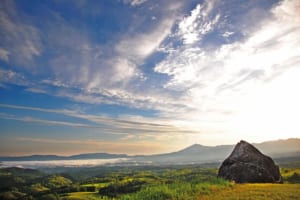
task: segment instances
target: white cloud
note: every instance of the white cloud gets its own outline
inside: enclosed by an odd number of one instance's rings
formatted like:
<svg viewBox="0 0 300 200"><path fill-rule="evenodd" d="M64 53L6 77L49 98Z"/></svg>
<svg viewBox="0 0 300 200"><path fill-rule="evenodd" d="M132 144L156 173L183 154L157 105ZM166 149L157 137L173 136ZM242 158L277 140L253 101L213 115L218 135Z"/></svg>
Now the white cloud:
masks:
<svg viewBox="0 0 300 200"><path fill-rule="evenodd" d="M0 31L1 43L0 43L2 47L0 53L0 58L3 60L12 62L18 64L22 66L27 66L33 62L34 57L39 56L42 51L42 47L39 33L38 29L23 21L22 20L22 14L16 11L14 3L11 1L3 1L0 10Z"/></svg>
<svg viewBox="0 0 300 200"><path fill-rule="evenodd" d="M0 83L9 84L13 84L17 85L26 86L30 85L30 82L27 81L23 75L19 73L12 70L8 70L2 69L0 67Z"/></svg>
<svg viewBox="0 0 300 200"><path fill-rule="evenodd" d="M293 20L288 19L275 11L287 5L282 4L274 9L275 21L272 19L265 21L263 27L259 27L247 40L226 45L222 45L219 49L208 51L199 47L183 47L169 54L168 58L158 64L155 68L156 72L168 74L172 77L171 81L164 86L175 89L179 87L186 89L192 88L195 83L197 87L204 86L204 88L213 86L216 87L225 84L229 84L235 82L239 82L239 80L255 71L260 70L264 71L267 75L271 76L275 69L281 67L287 67L283 63L288 61L290 67L292 60L296 61L299 54L299 33L298 22L299 18L298 14L294 12ZM253 74L253 78L258 78ZM282 20L284 18L287 20Z"/></svg>
<svg viewBox="0 0 300 200"><path fill-rule="evenodd" d="M55 57L51 59L49 64L52 71L52 77L42 82L58 87L69 88L76 88L88 93L97 93L100 91L116 87L123 88L133 80L140 79L142 75L135 63L123 57L111 52L111 46L101 46L92 42L85 33L75 29L68 24L63 19L58 18L56 23L50 28L51 34L51 40L55 45L57 49L64 50L64 53L60 53ZM53 26L58 23L60 25ZM78 99L82 97L75 97Z"/></svg>
<svg viewBox="0 0 300 200"><path fill-rule="evenodd" d="M227 38L234 34L234 32L227 31L222 34L223 37Z"/></svg>
<svg viewBox="0 0 300 200"><path fill-rule="evenodd" d="M257 112L255 115L265 116L266 124L271 125L272 113L281 111L277 107L283 107L292 103L292 107L299 106L293 102L286 99L278 104L272 104L272 99L280 98L282 90L272 94L272 98L269 98L266 92L267 84L270 88L281 77L288 73L299 65L300 61L300 30L299 26L300 15L298 14L299 6L299 1L282 1L272 9L272 16L257 24L248 35L247 37L240 41L222 45L218 48L208 50L201 47L201 45L191 47L189 46L183 46L174 51L169 53L168 57L155 67L155 72L167 74L171 79L164 85L168 89L182 92L180 100L184 100L184 104L194 109L192 112L184 112L175 116L185 120L189 126L199 130L214 130L215 134L221 131L235 133L239 132L239 134L231 135L232 138L239 139L241 133L248 133L244 136L254 140L250 133L245 130L249 126L253 127L252 131L261 134L260 130L264 129L255 119L256 124L251 124L251 120L244 118L243 125L244 130L237 128L237 124L231 123L234 117L232 116L247 115L248 110L246 107L252 103L249 98L256 99L268 98L268 102L260 101L259 108L265 107L273 107L269 110L259 110L264 113ZM189 22L186 17L183 21L186 28L198 26L196 18L200 12L200 6L191 14ZM297 111L290 109L290 116L281 119L283 124L292 119ZM279 134L278 130L273 137L280 137L284 135L283 130ZM290 98L295 98L296 93L292 92L287 95ZM289 81L287 77L279 83L285 84ZM298 125L293 124L294 131L300 129ZM300 76L299 70L292 71ZM187 30L182 33L194 33ZM210 23L207 18L203 23ZM273 127L279 127L276 122ZM192 42L196 40L189 40Z"/></svg>
<svg viewBox="0 0 300 200"><path fill-rule="evenodd" d="M44 79L46 80L42 80L41 83L42 83L58 87L62 87L66 88L70 87L70 86L64 83L60 80L56 79L57 80Z"/></svg>
<svg viewBox="0 0 300 200"><path fill-rule="evenodd" d="M25 91L33 93L42 94L47 94L47 91L41 88L29 87L25 89Z"/></svg>
<svg viewBox="0 0 300 200"><path fill-rule="evenodd" d="M125 154L123 153L132 154L137 154L138 151L140 155L141 154L149 154L165 152L169 152L173 150L178 150L178 147L175 147L170 144L163 146L158 143L147 141L134 142L130 141L111 141L107 140L105 141L97 139L83 139L79 140L73 139L65 139L59 140L50 138L46 138L38 137L40 138L22 137L17 137L12 140L6 139L10 142L6 143L3 143L2 149L7 151L0 151L2 152L18 152L16 153L19 157L21 152L28 152L28 148L23 146L30 146L32 150L32 143L43 145L43 148L39 149L41 153L49 154L49 152L58 155L64 154L65 155L70 155L86 153L95 152L101 152L116 153ZM12 146L7 146L4 144L11 144L11 142L17 143L21 143L24 145L18 145L19 149L16 151L16 148L12 149ZM53 145L55 145L56 149L53 149ZM29 153L35 153L34 151Z"/></svg>
<svg viewBox="0 0 300 200"><path fill-rule="evenodd" d="M21 106L5 104L0 104L0 107L23 110L27 110L28 116L24 117L17 116L4 113L0 113L0 118L2 119L15 120L24 122L55 126L66 126L80 128L86 128L94 130L99 129L101 130L101 135L107 135L112 136L113 140L120 139L124 141L130 141L134 142L141 141L170 141L170 139L182 138L187 135L195 135L197 132L188 128L181 126L173 120L159 117L146 117L134 115L124 115L112 118L107 116L95 115L87 114L72 110L68 110L48 109L35 107ZM64 115L72 118L77 118L76 122L64 121L59 121L32 117L29 115L36 111L40 112L53 113L59 115ZM83 120L83 122L79 121Z"/></svg>
<svg viewBox="0 0 300 200"><path fill-rule="evenodd" d="M124 3L129 4L132 6L137 6L142 4L146 2L148 0L124 0Z"/></svg>
<svg viewBox="0 0 300 200"><path fill-rule="evenodd" d="M37 48L30 48L32 53L31 60L40 55L42 49L39 44L40 32L47 33L47 38L44 42L44 47L45 52L49 52L50 58L43 57L42 67L37 65L31 67L35 73L32 77L27 77L21 74L23 82L27 82L31 86L25 90L27 91L42 93L71 99L77 102L96 104L106 103L111 104L127 105L131 107L145 107L150 108L157 107L155 104L159 101L159 107L164 107L169 101L167 95L162 95L158 92L147 88L142 88L138 85L143 85L147 78L139 68L146 58L152 54L169 34L174 23L174 9L160 16L161 21L155 22L150 32L139 32L134 25L131 32L118 37L111 43L104 45L100 45L91 40L88 33L83 29L79 29L73 26L64 18L60 14L53 11L46 10L44 15L48 16L44 24L43 29L39 29L21 19L16 21L8 15L5 10L3 19L9 20L7 27L14 27L14 29L18 29L16 25L25 26L30 30L32 30L32 34L25 34L32 36L32 41L25 44L37 44ZM2 59L10 59L12 49L8 50L4 49L0 53ZM22 45L22 35L16 35L16 44ZM14 6L10 6L12 12L15 16L17 11ZM24 74L28 73L30 70L23 70ZM133 4L137 5L140 1L134 1ZM10 83L16 83L16 77L14 81L10 81ZM39 77L48 77L40 80ZM34 37L38 41L35 43ZM159 98L165 97L163 100Z"/></svg>
<svg viewBox="0 0 300 200"><path fill-rule="evenodd" d="M0 59L5 61L8 62L9 60L9 52L7 50L0 48Z"/></svg>
<svg viewBox="0 0 300 200"><path fill-rule="evenodd" d="M174 18L166 18L158 24L158 26L152 31L148 33L138 33L135 35L126 36L124 39L119 42L116 47L116 51L120 54L120 56L136 63L140 63L157 49L163 40L169 35L174 22Z"/></svg>
<svg viewBox="0 0 300 200"><path fill-rule="evenodd" d="M4 113L0 113L0 118L2 119L15 120L25 122L41 124L51 125L68 126L80 128L100 128L98 127L92 126L84 124L79 123L75 123L62 121L49 120L41 119L30 117L21 117L8 115Z"/></svg>
<svg viewBox="0 0 300 200"><path fill-rule="evenodd" d="M8 1L3 4L3 10L0 8L0 36L1 38L0 59L15 65L14 67L24 68L24 66L28 67L27 72L35 72L33 80L27 80L28 84L31 82L37 86L31 87L31 91L41 91L40 85L46 86L43 90L50 86L54 86L60 88L76 88L88 92L96 90L99 88L104 89L108 89L114 87L124 87L130 80L142 78L141 74L134 63L111 53L111 46L101 46L92 42L87 34L85 30L75 28L59 14L45 9L45 13L48 17L44 23L46 25L39 29L26 20L28 16L22 17L22 12L19 13L12 1ZM13 82L13 76L7 76L0 81L8 83L8 79L11 79L10 83L18 83L25 82L26 77L22 76L16 77L16 74ZM42 56L42 49L53 56L47 57L41 57L44 63L40 63L36 57ZM47 37L43 42L45 47L42 47L40 39L45 36L39 34L47 32ZM43 80L38 80L39 76L46 75L47 79ZM5 73L2 71L1 76Z"/></svg>
<svg viewBox="0 0 300 200"><path fill-rule="evenodd" d="M220 15L213 15L211 12L213 7L214 1L207 1L203 4L198 4L195 9L191 11L191 15L187 17L186 17L180 22L178 27L179 29L177 34L180 36L185 44L192 44L202 39L203 36L213 30L214 27L218 21L220 17Z"/></svg>
<svg viewBox="0 0 300 200"><path fill-rule="evenodd" d="M112 80L116 82L120 82L132 79L132 78L137 76L139 75L138 73L137 66L132 62L126 59L122 58L119 58L113 61L114 64L113 65L114 72L113 73Z"/></svg>
<svg viewBox="0 0 300 200"><path fill-rule="evenodd" d="M0 107L15 109L29 110L36 111L46 112L53 113L57 113L66 115L75 114L75 111L67 110L48 109L35 107L26 106L22 106L6 104L0 104Z"/></svg>
<svg viewBox="0 0 300 200"><path fill-rule="evenodd" d="M247 98L251 99L260 98L255 91L266 91L263 86L267 84L272 84L286 72L298 66L300 61L299 20L299 3L295 1L283 1L271 10L273 14L258 24L255 20L242 41L237 41L212 48L204 48L201 44L205 36L216 29L221 19L213 1L207 1L203 4L199 5L186 17L179 24L174 34L170 33L176 19L175 14L157 15L158 19L150 22L158 24L149 32L130 31L108 46L100 46L89 40L84 30L78 30L59 17L54 17L48 28L51 45L56 51L51 52L56 55L48 62L51 67L44 72L50 78L38 81L43 87L32 83L29 91L42 92L46 91L50 95L72 99L73 101L94 104L115 104L131 107L156 110L160 116L158 120L167 119L165 124L170 125L168 134L178 131L183 135L183 130L199 132L199 138L208 133L212 133L211 139L219 137L219 133L230 132L235 128L227 123L234 121L234 117L246 112L245 107L249 102ZM162 44L173 49L163 51L169 55L161 62L155 66L155 72L167 75L169 79L154 80L144 83L144 75L139 67L152 54L159 49L163 49ZM1 20L6 23L3 30L17 30L17 38L28 40L25 45L24 41L19 41L30 53L26 58L30 60L41 53L42 49L39 45L31 46L39 43L39 39L35 42L28 34L22 35L19 29L6 13L2 11ZM31 33L33 38L39 38L39 30L25 23L19 26ZM11 60L12 50L3 47L0 51L0 60ZM164 44L170 34L173 38L182 40L186 45L180 46ZM15 72L0 71L2 83L5 77L11 77L11 80L26 79L20 75L8 75ZM115 121L111 122L102 122L117 125L133 130L133 126ZM151 128L144 127L138 130L145 131L143 136L155 138L153 133L149 134ZM181 4L172 2L166 9L174 11L180 8ZM224 29L220 31L219 36L228 37L234 33ZM271 98L276 98L281 95L274 92ZM137 6L140 1L127 1ZM55 91L51 90L51 86L57 87ZM95 120L100 123L100 119L91 117ZM260 92L261 98L266 96ZM292 93L286 96L294 97ZM144 121L154 121L152 118ZM142 119L133 119L138 122ZM154 131L159 130L152 127Z"/></svg>
<svg viewBox="0 0 300 200"><path fill-rule="evenodd" d="M60 88L75 88L87 93L99 90L105 90L113 88L126 88L126 85L132 80L144 79L143 75L137 67L135 62L123 56L117 55L112 48L115 44L99 45L91 39L87 30L78 28L73 25L59 13L46 8L44 10L46 17L42 27L35 27L33 22L39 21L34 17L29 17L14 5L13 1L5 1L0 8L0 46L0 59L13 64L14 68L20 68L29 67L18 71L30 74L34 72L33 77L28 78L27 82L31 82L37 86L29 88L32 91L39 91L49 89L51 85ZM142 1L131 1L134 6L143 2ZM1 82L8 82L8 78L12 79L12 77L5 77ZM45 58L42 54L43 50L48 54ZM152 41L143 43L145 45L150 45ZM48 77L43 80L38 80L40 77ZM144 56L145 52L140 53ZM40 85L45 86L41 89ZM27 78L23 76L22 80ZM137 51L134 56L138 55ZM43 46L41 40L41 39L43 39ZM149 53L146 49L146 54ZM2 71L1 75L5 74ZM49 95L52 92L48 91Z"/></svg>

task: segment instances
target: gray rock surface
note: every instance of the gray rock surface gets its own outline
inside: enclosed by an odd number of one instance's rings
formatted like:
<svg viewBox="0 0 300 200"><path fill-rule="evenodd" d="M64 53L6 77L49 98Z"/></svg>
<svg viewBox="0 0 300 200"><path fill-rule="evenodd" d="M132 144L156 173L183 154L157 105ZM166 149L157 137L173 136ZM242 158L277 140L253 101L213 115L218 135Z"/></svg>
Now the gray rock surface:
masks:
<svg viewBox="0 0 300 200"><path fill-rule="evenodd" d="M252 145L244 141L240 141L235 147L233 151L229 157L223 161L218 173L218 177L221 177L225 179L234 181L238 183L278 183L283 182L280 173L279 168L274 162L271 158L263 154L257 149Z"/></svg>

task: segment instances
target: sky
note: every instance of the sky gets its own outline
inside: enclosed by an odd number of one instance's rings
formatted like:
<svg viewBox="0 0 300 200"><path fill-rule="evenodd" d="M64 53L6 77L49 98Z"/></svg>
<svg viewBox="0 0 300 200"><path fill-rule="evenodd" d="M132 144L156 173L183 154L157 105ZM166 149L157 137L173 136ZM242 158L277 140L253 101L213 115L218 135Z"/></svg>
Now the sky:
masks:
<svg viewBox="0 0 300 200"><path fill-rule="evenodd" d="M300 92L300 0L254 0L250 1L230 0L104 0L100 1L86 0L41 0L24 1L2 0L0 4L0 155L10 155L50 154L65 155L93 152L123 153L130 154L151 154L175 151L196 143L206 145L234 144L241 139L254 142L300 137Z"/></svg>

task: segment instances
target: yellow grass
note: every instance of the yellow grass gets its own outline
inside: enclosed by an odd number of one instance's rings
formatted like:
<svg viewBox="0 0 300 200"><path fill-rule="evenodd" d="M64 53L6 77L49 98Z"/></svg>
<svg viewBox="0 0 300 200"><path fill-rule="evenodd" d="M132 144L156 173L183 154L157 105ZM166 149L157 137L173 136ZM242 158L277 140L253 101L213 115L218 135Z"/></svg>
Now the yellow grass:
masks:
<svg viewBox="0 0 300 200"><path fill-rule="evenodd" d="M93 183L89 184L84 184L80 186L86 187L95 186L96 188L100 188L104 187L108 185L108 183Z"/></svg>
<svg viewBox="0 0 300 200"><path fill-rule="evenodd" d="M235 184L230 187L225 187L211 186L209 194L199 196L196 200L300 200L300 184ZM100 197L97 193L89 192L75 192L70 194L64 199L73 200L82 200L86 199L89 200L106 199L110 198Z"/></svg>
<svg viewBox="0 0 300 200"><path fill-rule="evenodd" d="M74 193L69 193L67 197L65 197L65 199L72 200L90 200L99 199L94 197L94 195L97 193L93 192L72 192Z"/></svg>
<svg viewBox="0 0 300 200"><path fill-rule="evenodd" d="M263 200L267 199L274 200L295 200L300 199L300 184L236 184L231 188L224 189L219 191L218 188L213 188L213 192L208 195L204 195L197 198L199 200Z"/></svg>
<svg viewBox="0 0 300 200"><path fill-rule="evenodd" d="M282 168L280 174L281 172L282 177L287 177L291 176L295 173L296 173L300 174L300 168Z"/></svg>

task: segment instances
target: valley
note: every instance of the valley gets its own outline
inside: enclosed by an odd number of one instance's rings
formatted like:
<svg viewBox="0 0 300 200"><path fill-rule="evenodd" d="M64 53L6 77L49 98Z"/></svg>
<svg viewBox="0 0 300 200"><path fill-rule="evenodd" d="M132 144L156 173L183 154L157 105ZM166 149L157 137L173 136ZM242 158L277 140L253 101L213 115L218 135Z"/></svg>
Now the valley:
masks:
<svg viewBox="0 0 300 200"><path fill-rule="evenodd" d="M300 156L296 154L299 144L299 139L290 139L288 140L274 141L257 144L265 153L268 148L273 149L273 155L279 155L278 152L282 152L281 157L274 156L274 161L280 168L283 183L255 183L251 184L247 183L241 184L218 177L218 171L221 165L222 159L226 158L232 149L232 145L224 146L209 147L196 144L179 151L165 154L145 156L130 156L123 154L109 154L103 153L85 154L66 157L37 155L24 157L2 157L0 161L1 165L0 172L0 200L53 200L83 200L87 199L94 200L113 200L117 199L124 200L177 200L218 199L300 199ZM248 143L242 141L234 147L233 154L242 155L247 158L258 150ZM283 148L274 148L275 146L288 145ZM256 161L255 157L250 159ZM55 160L52 158L60 158Z"/></svg>
<svg viewBox="0 0 300 200"><path fill-rule="evenodd" d="M143 199L147 200L154 199L160 200L169 199L186 200L191 199L299 199L300 195L300 165L291 164L285 163L285 167L280 168L284 180L283 184L238 184L218 178L217 177L217 167L202 165L181 165L159 166L121 166L107 167L103 166L88 168L76 168L60 169L61 172L53 172L19 168L4 168L0 169L0 199L10 200L15 199L56 199L65 200L104 199L139 200Z"/></svg>

